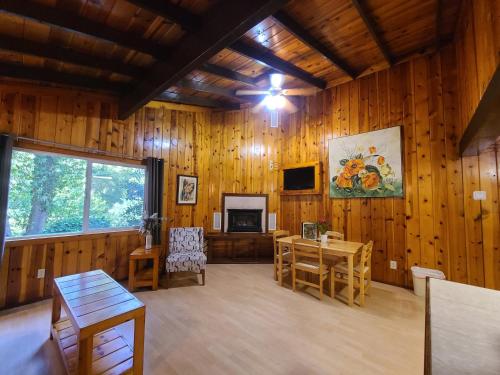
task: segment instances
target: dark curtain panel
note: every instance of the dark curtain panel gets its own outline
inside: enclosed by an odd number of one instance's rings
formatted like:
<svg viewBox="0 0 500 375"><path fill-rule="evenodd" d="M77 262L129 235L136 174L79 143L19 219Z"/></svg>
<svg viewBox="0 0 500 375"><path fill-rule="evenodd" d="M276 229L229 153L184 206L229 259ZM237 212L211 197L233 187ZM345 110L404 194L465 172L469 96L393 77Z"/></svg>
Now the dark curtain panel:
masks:
<svg viewBox="0 0 500 375"><path fill-rule="evenodd" d="M4 134L0 134L0 264L3 259L5 236L7 217L8 194L10 174L13 143L13 139L11 136Z"/></svg>
<svg viewBox="0 0 500 375"><path fill-rule="evenodd" d="M146 159L147 173L147 187L145 208L149 216L157 212L158 217L162 217L162 207L163 187L164 165L164 160L162 159L152 158L150 157ZM161 243L161 228L158 228L153 231L153 244L158 245Z"/></svg>

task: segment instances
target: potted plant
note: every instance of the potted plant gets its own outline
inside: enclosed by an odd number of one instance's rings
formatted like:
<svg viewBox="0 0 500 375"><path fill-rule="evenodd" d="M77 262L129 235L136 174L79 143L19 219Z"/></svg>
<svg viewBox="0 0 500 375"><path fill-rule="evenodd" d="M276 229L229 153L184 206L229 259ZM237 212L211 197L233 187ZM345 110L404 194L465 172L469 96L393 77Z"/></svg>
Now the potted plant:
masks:
<svg viewBox="0 0 500 375"><path fill-rule="evenodd" d="M139 233L145 237L145 250L150 250L152 247L153 238L152 233L154 229L158 228L161 224L162 218L159 218L157 213L155 213L150 216L148 215L147 211L144 211L142 219L142 223L139 229Z"/></svg>
<svg viewBox="0 0 500 375"><path fill-rule="evenodd" d="M326 220L321 220L317 222L317 227L320 234L320 238L322 243L326 243L328 238L326 234L326 233L328 229L328 224Z"/></svg>

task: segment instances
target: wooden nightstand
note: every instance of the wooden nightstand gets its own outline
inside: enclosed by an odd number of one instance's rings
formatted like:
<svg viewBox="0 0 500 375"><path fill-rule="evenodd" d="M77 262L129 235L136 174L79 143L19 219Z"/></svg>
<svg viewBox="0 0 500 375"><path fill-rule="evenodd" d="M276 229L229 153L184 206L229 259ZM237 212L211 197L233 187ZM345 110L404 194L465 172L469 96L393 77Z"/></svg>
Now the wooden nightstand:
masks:
<svg viewBox="0 0 500 375"><path fill-rule="evenodd" d="M160 246L153 246L150 251L146 251L144 247L140 247L133 251L129 256L129 274L128 287L130 291L133 291L136 287L151 286L153 291L158 289L159 265L159 260ZM142 260L147 260L152 258L153 262L153 268L146 268L136 273L136 262Z"/></svg>

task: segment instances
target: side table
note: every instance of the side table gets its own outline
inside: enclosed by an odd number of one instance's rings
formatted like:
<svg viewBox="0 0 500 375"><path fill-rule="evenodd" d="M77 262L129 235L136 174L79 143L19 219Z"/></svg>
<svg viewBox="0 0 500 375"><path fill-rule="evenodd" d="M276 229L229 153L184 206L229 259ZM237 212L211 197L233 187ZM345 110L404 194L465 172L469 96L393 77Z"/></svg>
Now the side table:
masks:
<svg viewBox="0 0 500 375"><path fill-rule="evenodd" d="M153 291L158 289L159 265L159 260L160 246L153 246L150 250L146 251L143 246L134 250L129 256L129 276L128 285L129 291L133 291L137 287L151 286ZM152 258L153 262L153 267L146 268L137 272L136 271L136 265L139 260L147 260Z"/></svg>

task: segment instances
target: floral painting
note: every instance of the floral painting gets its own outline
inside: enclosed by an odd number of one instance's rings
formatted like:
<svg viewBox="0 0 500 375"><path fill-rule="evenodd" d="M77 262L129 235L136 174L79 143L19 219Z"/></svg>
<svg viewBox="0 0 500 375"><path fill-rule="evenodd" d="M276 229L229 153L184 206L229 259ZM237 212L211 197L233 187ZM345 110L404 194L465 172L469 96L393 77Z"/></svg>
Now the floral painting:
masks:
<svg viewBox="0 0 500 375"><path fill-rule="evenodd" d="M401 152L401 130L399 126L381 130L333 139L329 141L329 154L330 198L381 197L403 197L403 186Z"/></svg>

